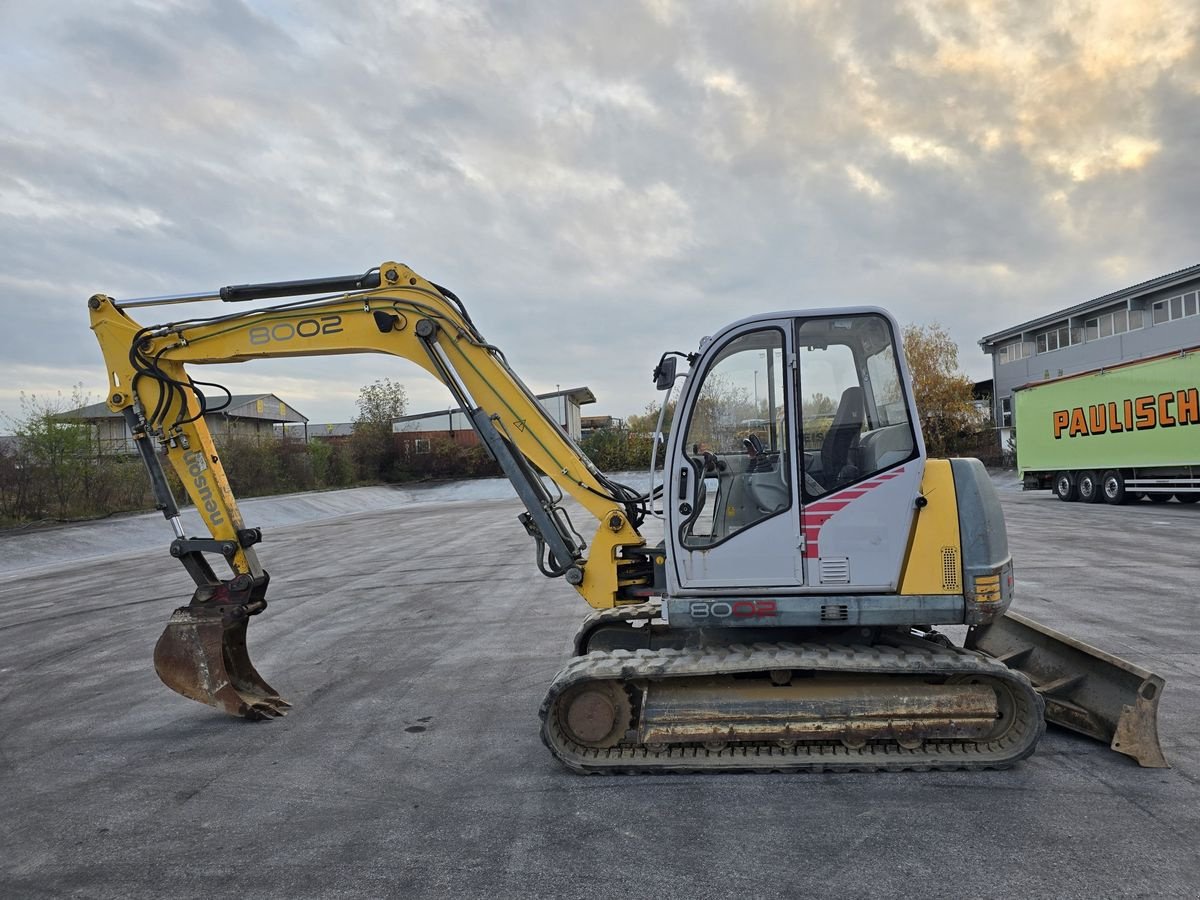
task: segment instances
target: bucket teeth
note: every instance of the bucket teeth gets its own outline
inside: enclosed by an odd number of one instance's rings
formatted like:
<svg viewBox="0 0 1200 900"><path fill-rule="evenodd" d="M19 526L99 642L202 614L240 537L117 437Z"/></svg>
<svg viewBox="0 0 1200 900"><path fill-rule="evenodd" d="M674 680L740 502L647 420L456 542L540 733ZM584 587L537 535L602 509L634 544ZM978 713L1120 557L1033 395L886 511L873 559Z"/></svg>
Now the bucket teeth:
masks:
<svg viewBox="0 0 1200 900"><path fill-rule="evenodd" d="M247 618L241 608L227 603L208 607L189 606L176 609L156 644L154 655L155 669L163 683L181 695L214 707L232 715L254 720L274 718L284 715L290 706L258 673L251 662L246 647Z"/></svg>

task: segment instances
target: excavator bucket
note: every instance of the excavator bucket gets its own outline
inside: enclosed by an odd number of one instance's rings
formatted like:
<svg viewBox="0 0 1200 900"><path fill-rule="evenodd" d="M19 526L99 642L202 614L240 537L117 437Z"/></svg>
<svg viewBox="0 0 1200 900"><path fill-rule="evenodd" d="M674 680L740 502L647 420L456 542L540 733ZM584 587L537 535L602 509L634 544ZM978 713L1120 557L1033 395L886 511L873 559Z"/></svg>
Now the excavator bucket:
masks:
<svg viewBox="0 0 1200 900"><path fill-rule="evenodd" d="M155 668L162 682L183 696L212 706L229 714L254 720L283 716L290 706L258 673L250 661L246 644L248 617L236 607L222 605L213 607L187 606L175 610L156 645L154 655Z"/></svg>
<svg viewBox="0 0 1200 900"><path fill-rule="evenodd" d="M1142 767L1169 768L1160 746L1157 728L1157 708L1165 680L1155 674L1011 611L988 625L971 627L965 646L981 652L1026 675L1045 700L1045 718L1051 722L1107 743L1117 752L1133 757Z"/></svg>

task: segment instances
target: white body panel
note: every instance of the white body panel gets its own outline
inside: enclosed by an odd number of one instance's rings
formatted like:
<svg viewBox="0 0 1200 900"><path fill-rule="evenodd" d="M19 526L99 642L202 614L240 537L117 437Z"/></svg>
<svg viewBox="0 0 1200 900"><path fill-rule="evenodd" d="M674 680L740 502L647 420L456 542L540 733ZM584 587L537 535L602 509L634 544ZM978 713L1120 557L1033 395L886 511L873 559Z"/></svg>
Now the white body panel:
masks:
<svg viewBox="0 0 1200 900"><path fill-rule="evenodd" d="M923 468L921 461L912 461L807 504L803 511L806 540L807 579L813 591L830 593L856 591L890 592L896 590L912 524ZM837 571L836 561L848 560L848 579L843 584L822 576L822 571L832 575Z"/></svg>
<svg viewBox="0 0 1200 900"><path fill-rule="evenodd" d="M766 587L787 590L803 585L804 569L798 516L794 505L792 509L756 524L732 536L717 546L703 550L677 550L674 556L680 567L678 577L680 584L698 588L726 588L744 591L748 588Z"/></svg>

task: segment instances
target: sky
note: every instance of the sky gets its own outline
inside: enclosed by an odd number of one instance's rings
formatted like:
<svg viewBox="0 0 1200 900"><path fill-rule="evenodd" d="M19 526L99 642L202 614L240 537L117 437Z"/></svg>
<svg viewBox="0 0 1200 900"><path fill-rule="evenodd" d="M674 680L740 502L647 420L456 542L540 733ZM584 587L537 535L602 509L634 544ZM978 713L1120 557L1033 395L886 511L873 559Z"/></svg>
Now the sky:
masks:
<svg viewBox="0 0 1200 900"><path fill-rule="evenodd" d="M689 350L728 322L765 310L877 303L906 323L943 325L960 346L960 367L975 379L991 376L977 339L1004 327L1200 262L1200 4L1195 0L1010 2L907 0L556 3L336 0L0 0L0 413L20 414L20 394L105 396L103 362L87 321L86 299L98 291L119 298L207 291L222 285L349 274L395 259L461 296L480 330L536 392L587 385L598 398L584 413L627 417L657 398L650 373L662 350ZM412 412L446 408L449 392L406 360L365 355L207 367L193 374L241 393L274 392L314 422L348 421L360 387L386 375L405 384ZM143 325L231 310L212 305L137 310Z"/></svg>

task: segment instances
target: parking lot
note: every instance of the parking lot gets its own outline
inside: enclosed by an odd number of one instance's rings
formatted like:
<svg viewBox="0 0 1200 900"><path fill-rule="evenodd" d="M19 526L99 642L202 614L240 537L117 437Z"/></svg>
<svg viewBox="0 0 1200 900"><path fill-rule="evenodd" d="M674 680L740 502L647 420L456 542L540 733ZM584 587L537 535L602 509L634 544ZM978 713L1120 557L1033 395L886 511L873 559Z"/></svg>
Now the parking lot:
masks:
<svg viewBox="0 0 1200 900"><path fill-rule="evenodd" d="M537 708L587 607L568 585L539 576L513 500L447 501L288 524L271 529L260 553L272 577L271 608L250 626L250 648L259 670L297 708L283 720L247 724L176 696L158 683L149 655L170 611L190 594L188 577L165 552L169 531L159 518L157 539L107 556L0 574L0 894L10 897L808 897L1195 897L1200 894L1200 659L1197 655L1200 505L1083 506L1009 489L1002 492L1018 575L1016 610L1155 671L1168 682L1160 708L1161 743L1173 769L1151 771L1084 738L1051 727L1035 756L1008 772L578 777L562 769L539 742ZM0 556L19 545L0 536Z"/></svg>

